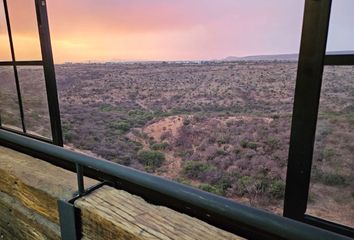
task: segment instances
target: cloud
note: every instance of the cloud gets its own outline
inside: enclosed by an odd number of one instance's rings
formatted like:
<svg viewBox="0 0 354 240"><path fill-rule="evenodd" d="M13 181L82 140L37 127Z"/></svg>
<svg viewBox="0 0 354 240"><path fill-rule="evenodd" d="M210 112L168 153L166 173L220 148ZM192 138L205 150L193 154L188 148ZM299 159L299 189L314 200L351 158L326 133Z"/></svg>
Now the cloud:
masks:
<svg viewBox="0 0 354 240"><path fill-rule="evenodd" d="M83 61L93 59L146 59L159 60L196 59L210 59L221 58L231 55L243 55L269 53L296 52L299 46L303 6L303 1L261 0L136 0L52 0L47 2L55 60L59 62L68 61ZM16 13L17 17L13 24L17 27L15 33L22 36L35 34L36 30L27 19L31 17L23 8L23 0L12 0L12 5L16 8L23 9Z"/></svg>

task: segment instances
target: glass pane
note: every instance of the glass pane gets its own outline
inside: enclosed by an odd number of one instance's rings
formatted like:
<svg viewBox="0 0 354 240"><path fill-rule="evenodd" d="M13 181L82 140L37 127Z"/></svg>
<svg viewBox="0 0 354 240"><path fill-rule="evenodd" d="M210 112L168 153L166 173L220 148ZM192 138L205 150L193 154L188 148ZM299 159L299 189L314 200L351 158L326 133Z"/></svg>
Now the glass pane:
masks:
<svg viewBox="0 0 354 240"><path fill-rule="evenodd" d="M328 42L327 47L327 51L336 53L345 54L354 54L354 30L353 26L354 20L354 16L353 12L354 8L354 0L334 0L332 3L332 8L330 24Z"/></svg>
<svg viewBox="0 0 354 240"><path fill-rule="evenodd" d="M16 60L42 60L41 55L39 35L38 30L37 19L35 9L35 5L33 0L12 0L8 2L8 6L11 26L14 45Z"/></svg>
<svg viewBox="0 0 354 240"><path fill-rule="evenodd" d="M354 226L354 126L354 66L345 66L340 67L328 66L325 69L317 128L312 172L308 208L307 213L332 221L342 224Z"/></svg>
<svg viewBox="0 0 354 240"><path fill-rule="evenodd" d="M13 67L1 66L0 69L0 114L3 127L9 127L17 130L22 131L22 127L19 107L18 103L18 99L14 74Z"/></svg>
<svg viewBox="0 0 354 240"><path fill-rule="evenodd" d="M43 69L43 67L32 66L30 67L18 67L18 72L22 96L25 120L26 129L28 133L41 136L48 138L51 138L51 132L49 115L45 84Z"/></svg>
<svg viewBox="0 0 354 240"><path fill-rule="evenodd" d="M7 29L6 20L4 12L4 8L3 1L1 1L0 6L0 61L10 61L11 59L11 54L9 41Z"/></svg>
<svg viewBox="0 0 354 240"><path fill-rule="evenodd" d="M292 106L297 62L261 63L210 62L205 64L185 63L142 63L96 64L69 64L57 66L57 72L65 143L75 150L84 151L91 155L100 157L174 180L257 207L281 214L284 191Z"/></svg>
<svg viewBox="0 0 354 240"><path fill-rule="evenodd" d="M63 11L66 17L61 24L80 21L80 25L73 24L70 29L65 29L65 39L62 34L64 29L59 26L52 32L66 41L57 41L56 50L59 62L82 61L87 63L56 65L65 143L75 149L113 161L177 181L251 205L281 214L284 191L293 98L297 64L297 52L299 47L304 1L246 1L214 0L192 1L188 0L172 1L158 0L149 1L112 1L108 4L100 4L96 0L86 4L71 4L70 11L53 7L53 12ZM88 13L96 9L96 18L83 14L78 17L77 12ZM88 63L87 59L94 59L102 64Z"/></svg>

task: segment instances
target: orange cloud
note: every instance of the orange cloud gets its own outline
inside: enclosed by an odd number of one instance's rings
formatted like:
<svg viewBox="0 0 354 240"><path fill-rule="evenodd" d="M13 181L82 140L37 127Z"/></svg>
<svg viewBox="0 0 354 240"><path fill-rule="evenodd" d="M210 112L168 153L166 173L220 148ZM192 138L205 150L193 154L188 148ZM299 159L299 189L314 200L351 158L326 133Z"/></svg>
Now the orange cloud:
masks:
<svg viewBox="0 0 354 240"><path fill-rule="evenodd" d="M189 60L222 58L231 55L240 55L291 52L298 51L303 8L303 1L255 0L250 1L240 0L180 0L176 1L156 0L74 0L47 0L55 62L97 60L101 61L122 60ZM35 45L37 31L35 23L34 11L29 11L34 0L11 0L11 16L14 32L16 49L26 57L37 57L35 48L27 48Z"/></svg>

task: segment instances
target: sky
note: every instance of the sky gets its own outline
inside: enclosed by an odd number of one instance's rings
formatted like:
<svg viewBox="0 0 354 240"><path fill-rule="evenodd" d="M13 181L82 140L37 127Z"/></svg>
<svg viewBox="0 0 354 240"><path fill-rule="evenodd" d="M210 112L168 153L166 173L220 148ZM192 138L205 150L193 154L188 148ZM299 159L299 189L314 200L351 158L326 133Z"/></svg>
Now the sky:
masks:
<svg viewBox="0 0 354 240"><path fill-rule="evenodd" d="M207 60L220 59L230 56L242 56L268 54L297 53L299 49L304 5L304 0L151 0L47 0L50 28L55 62L120 61L153 60ZM24 60L40 58L40 54L34 13L33 0L8 0L17 60ZM354 50L354 31L348 22L348 18L353 23L354 0L334 0L333 11L341 13L335 15L330 27L336 30L330 32L328 48L332 50ZM6 44L3 15L0 15L0 61L10 57Z"/></svg>

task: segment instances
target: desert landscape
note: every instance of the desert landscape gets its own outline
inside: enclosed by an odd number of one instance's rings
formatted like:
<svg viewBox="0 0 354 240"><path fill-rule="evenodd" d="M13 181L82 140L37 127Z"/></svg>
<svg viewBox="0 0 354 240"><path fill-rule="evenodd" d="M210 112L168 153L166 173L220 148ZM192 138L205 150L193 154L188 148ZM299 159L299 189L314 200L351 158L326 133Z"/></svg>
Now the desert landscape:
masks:
<svg viewBox="0 0 354 240"><path fill-rule="evenodd" d="M66 64L56 65L56 70L64 137L66 147L183 183L260 208L281 214L285 183L293 99L295 86L297 65L295 61L258 61L159 62L151 62ZM354 126L354 67L326 67L325 71L316 140L308 212L332 221L354 226ZM24 69L22 87L26 93L25 116L29 131L45 136L50 136L44 97L36 94L45 88L40 83L42 68ZM1 115L3 124L20 127L16 96L11 78L11 68L1 68L1 86Z"/></svg>

